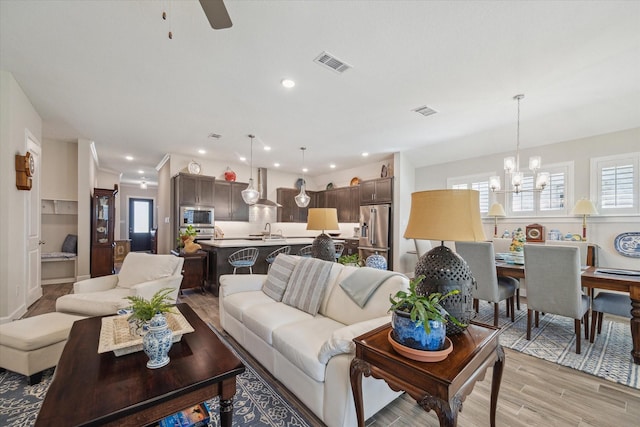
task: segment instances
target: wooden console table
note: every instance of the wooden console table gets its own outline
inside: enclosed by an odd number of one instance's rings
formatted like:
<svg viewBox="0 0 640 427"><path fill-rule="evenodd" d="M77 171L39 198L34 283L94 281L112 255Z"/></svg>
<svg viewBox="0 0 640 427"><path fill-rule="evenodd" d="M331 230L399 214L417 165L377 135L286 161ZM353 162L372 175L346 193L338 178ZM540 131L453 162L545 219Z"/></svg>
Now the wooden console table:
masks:
<svg viewBox="0 0 640 427"><path fill-rule="evenodd" d="M391 328L388 324L355 338L356 355L351 364L350 372L352 389L359 427L364 427L364 417L362 393L362 375L385 380L392 389L397 391L404 390L426 411L434 410L438 416L441 426L452 427L457 426L457 415L465 398L472 390L476 381L483 379L487 368L493 365L493 378L491 388L490 424L494 427L498 394L503 371L504 353L499 343L500 329L492 326L472 322L463 333L450 337L454 347L452 352L443 362L431 363L417 362L401 356L395 352L388 341L388 334Z"/></svg>
<svg viewBox="0 0 640 427"><path fill-rule="evenodd" d="M199 288L204 294L208 279L209 266L208 252L203 250L199 250L193 253L186 253L183 251L170 250L172 254L184 258L183 271L182 270L183 277L180 288L180 295L184 289Z"/></svg>

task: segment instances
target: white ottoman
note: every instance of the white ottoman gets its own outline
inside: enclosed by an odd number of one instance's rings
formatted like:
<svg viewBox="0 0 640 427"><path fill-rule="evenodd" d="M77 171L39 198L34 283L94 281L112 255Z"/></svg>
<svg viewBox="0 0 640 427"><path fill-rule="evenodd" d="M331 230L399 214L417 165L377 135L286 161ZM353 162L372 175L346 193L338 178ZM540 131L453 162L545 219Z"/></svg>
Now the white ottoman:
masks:
<svg viewBox="0 0 640 427"><path fill-rule="evenodd" d="M40 382L43 370L57 365L71 328L74 322L86 318L82 316L71 315L64 313L53 312L14 321L0 325L0 368L10 370L27 376L29 385Z"/></svg>

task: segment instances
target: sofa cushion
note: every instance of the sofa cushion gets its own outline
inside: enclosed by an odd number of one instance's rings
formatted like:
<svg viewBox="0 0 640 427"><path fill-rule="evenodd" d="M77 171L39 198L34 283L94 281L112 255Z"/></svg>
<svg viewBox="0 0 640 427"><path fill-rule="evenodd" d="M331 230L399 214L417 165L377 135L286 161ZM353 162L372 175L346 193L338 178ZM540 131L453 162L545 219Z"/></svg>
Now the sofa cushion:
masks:
<svg viewBox="0 0 640 427"><path fill-rule="evenodd" d="M261 304L252 307L242 314L243 322L247 328L264 341L272 346L272 332L279 327L292 323L295 323L312 318L310 314L280 302Z"/></svg>
<svg viewBox="0 0 640 427"><path fill-rule="evenodd" d="M290 362L316 381L323 382L325 378L326 363L321 363L318 358L318 354L319 350L325 341L337 330L341 329L344 325L318 314L313 318L280 327L274 330L273 335L273 347L278 351Z"/></svg>
<svg viewBox="0 0 640 427"><path fill-rule="evenodd" d="M384 316L342 327L334 331L329 338L322 345L317 356L320 363L325 364L335 355L346 353L355 353L355 345L353 341L354 338L387 323L391 322L391 316Z"/></svg>
<svg viewBox="0 0 640 427"><path fill-rule="evenodd" d="M294 256L283 254L279 254L275 259L268 272L267 279L264 284L262 290L263 292L276 301L281 301L285 292L289 280L300 258Z"/></svg>
<svg viewBox="0 0 640 427"><path fill-rule="evenodd" d="M129 288L137 284L171 276L180 272L174 272L180 258L172 255L159 255L131 252L126 255L121 269L118 275L118 282L117 286L123 288Z"/></svg>
<svg viewBox="0 0 640 427"><path fill-rule="evenodd" d="M115 288L107 291L82 293L63 295L56 300L56 311L68 313L77 313L91 316L95 316L115 314L119 309L129 307L131 303L125 298L131 294L130 290L123 288Z"/></svg>
<svg viewBox="0 0 640 427"><path fill-rule="evenodd" d="M334 263L313 258L301 258L297 264L291 276L283 297L281 301L315 316L318 312L328 281L329 274Z"/></svg>
<svg viewBox="0 0 640 427"><path fill-rule="evenodd" d="M223 299L224 310L231 316L241 322L243 322L243 313L250 311L253 306L262 304L275 303L273 299L266 295L261 291L250 291L246 292L241 292L230 295Z"/></svg>

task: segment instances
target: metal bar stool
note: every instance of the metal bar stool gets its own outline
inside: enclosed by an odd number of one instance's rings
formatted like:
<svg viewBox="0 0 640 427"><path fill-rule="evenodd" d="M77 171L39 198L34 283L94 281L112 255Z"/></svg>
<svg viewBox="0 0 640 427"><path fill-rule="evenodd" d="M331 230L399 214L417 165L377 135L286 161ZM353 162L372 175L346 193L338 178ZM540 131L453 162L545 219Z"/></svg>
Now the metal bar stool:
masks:
<svg viewBox="0 0 640 427"><path fill-rule="evenodd" d="M284 246L275 250L268 254L266 258L266 262L268 263L268 271L278 255L280 254L284 254L288 255L290 253L291 247L292 246Z"/></svg>
<svg viewBox="0 0 640 427"><path fill-rule="evenodd" d="M234 267L233 274L235 274L237 268L249 268L250 274L252 274L252 268L258 256L258 248L246 248L237 251L231 254L228 259L229 263Z"/></svg>
<svg viewBox="0 0 640 427"><path fill-rule="evenodd" d="M335 252L336 262L342 255L344 248L344 244L342 243L335 243Z"/></svg>
<svg viewBox="0 0 640 427"><path fill-rule="evenodd" d="M312 245L302 247L298 252L298 255L302 257L312 257L312 255L311 251Z"/></svg>

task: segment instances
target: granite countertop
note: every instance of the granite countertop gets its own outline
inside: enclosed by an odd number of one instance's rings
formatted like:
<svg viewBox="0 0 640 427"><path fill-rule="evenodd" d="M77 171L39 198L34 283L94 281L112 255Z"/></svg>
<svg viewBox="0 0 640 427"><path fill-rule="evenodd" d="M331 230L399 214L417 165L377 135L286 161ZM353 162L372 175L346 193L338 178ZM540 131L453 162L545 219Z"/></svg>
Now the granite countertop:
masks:
<svg viewBox="0 0 640 427"><path fill-rule="evenodd" d="M239 247L249 247L272 246L299 245L311 245L314 239L313 237L307 237L305 238L291 238L263 240L239 239L209 240L198 240L199 244L218 248Z"/></svg>

